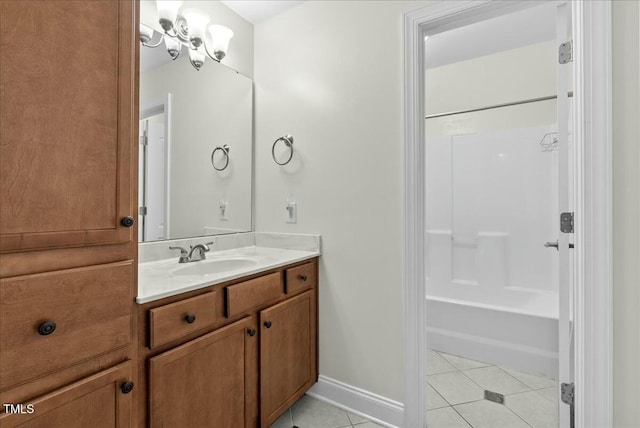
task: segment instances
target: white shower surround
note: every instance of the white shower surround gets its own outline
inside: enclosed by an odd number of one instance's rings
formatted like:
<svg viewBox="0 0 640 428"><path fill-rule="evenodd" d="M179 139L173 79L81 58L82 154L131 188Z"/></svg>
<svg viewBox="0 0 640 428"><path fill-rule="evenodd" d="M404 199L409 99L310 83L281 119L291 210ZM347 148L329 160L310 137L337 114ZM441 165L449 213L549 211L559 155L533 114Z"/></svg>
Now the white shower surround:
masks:
<svg viewBox="0 0 640 428"><path fill-rule="evenodd" d="M427 183L426 202L427 210L426 259L427 335L431 348L525 371L556 377L558 370L558 260L555 250L543 246L544 242L557 240L558 163L557 152L544 152L539 141L556 130L548 125L475 134L427 138Z"/></svg>

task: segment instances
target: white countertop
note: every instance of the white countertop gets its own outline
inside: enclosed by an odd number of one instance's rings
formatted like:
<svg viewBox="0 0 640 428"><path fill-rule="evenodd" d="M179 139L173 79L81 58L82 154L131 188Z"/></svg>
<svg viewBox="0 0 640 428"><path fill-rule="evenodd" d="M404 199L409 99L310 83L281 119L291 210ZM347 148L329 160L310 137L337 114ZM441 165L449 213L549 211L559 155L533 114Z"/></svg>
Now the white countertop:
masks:
<svg viewBox="0 0 640 428"><path fill-rule="evenodd" d="M140 263L138 273L138 294L136 302L140 304L152 301L235 279L319 256L321 251L307 251L256 246L250 246L241 248L213 252L207 255L207 260L250 259L253 264L249 267L244 267L217 273L209 273L205 275L177 275L178 270L203 262L178 263L178 257Z"/></svg>

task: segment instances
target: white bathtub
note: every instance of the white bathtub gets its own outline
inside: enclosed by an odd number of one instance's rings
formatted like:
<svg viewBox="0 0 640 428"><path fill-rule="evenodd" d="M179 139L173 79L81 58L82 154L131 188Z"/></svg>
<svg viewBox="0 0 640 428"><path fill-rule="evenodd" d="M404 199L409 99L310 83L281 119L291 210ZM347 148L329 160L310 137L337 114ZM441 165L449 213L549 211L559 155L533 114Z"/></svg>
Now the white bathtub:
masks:
<svg viewBox="0 0 640 428"><path fill-rule="evenodd" d="M462 284L448 284L446 288L427 285L427 342L428 348L534 374L540 374L557 379L558 369L558 295L553 292L533 292L527 289L481 287Z"/></svg>

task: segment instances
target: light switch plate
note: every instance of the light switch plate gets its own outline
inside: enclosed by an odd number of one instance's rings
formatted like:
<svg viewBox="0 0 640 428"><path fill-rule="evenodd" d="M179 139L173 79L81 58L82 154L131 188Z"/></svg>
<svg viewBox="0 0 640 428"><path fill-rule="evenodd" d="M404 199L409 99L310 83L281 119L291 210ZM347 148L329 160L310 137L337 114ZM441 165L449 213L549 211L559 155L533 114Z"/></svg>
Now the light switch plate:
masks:
<svg viewBox="0 0 640 428"><path fill-rule="evenodd" d="M297 223L297 203L293 201L288 201L286 206L285 209L286 209L285 218L286 223L293 224Z"/></svg>
<svg viewBox="0 0 640 428"><path fill-rule="evenodd" d="M228 219L228 208L229 202L224 200L220 200L219 204L219 208L220 220L225 221L229 220Z"/></svg>

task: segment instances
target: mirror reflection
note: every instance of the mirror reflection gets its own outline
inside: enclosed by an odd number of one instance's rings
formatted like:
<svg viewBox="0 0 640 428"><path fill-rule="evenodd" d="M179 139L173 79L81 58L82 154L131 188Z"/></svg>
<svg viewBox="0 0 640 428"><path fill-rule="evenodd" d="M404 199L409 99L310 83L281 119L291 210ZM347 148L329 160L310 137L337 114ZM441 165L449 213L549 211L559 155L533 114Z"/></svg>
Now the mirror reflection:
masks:
<svg viewBox="0 0 640 428"><path fill-rule="evenodd" d="M141 47L140 64L140 88L139 219L139 242L251 231L252 142L252 83L251 79L216 61L208 61L205 67L195 71L187 55L182 55L174 61L167 55L166 50Z"/></svg>

